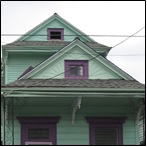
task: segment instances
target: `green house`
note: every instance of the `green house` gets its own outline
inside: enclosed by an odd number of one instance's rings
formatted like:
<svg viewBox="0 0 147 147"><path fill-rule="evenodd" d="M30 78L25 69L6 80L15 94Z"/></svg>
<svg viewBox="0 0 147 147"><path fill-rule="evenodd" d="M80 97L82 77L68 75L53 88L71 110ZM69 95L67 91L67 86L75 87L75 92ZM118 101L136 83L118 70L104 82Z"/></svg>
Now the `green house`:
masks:
<svg viewBox="0 0 147 147"><path fill-rule="evenodd" d="M3 145L140 145L144 140L144 109L145 85L140 83L107 59L107 55L112 48L98 43L57 14L56 13L13 42L2 46L4 78L4 84L1 88L1 140Z"/></svg>

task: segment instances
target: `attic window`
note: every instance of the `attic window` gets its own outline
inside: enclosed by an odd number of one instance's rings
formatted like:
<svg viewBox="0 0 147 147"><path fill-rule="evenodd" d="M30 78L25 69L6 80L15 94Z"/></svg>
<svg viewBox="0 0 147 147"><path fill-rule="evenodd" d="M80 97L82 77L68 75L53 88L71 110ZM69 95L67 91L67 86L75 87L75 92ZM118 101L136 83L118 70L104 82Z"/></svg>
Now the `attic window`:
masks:
<svg viewBox="0 0 147 147"><path fill-rule="evenodd" d="M47 29L48 37L47 39L50 40L64 40L64 29L62 28L49 28Z"/></svg>
<svg viewBox="0 0 147 147"><path fill-rule="evenodd" d="M65 78L68 79L88 79L88 61L86 60L65 60Z"/></svg>

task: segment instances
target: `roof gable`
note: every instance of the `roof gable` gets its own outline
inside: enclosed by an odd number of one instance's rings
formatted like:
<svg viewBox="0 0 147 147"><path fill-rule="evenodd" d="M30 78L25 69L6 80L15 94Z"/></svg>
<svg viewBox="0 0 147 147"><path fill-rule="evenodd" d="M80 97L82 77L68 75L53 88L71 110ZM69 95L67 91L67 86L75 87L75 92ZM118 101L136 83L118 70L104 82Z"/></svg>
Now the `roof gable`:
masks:
<svg viewBox="0 0 147 147"><path fill-rule="evenodd" d="M67 21L61 17L56 13L44 21L40 24L35 27L31 30L26 33L15 41L47 41L47 29L48 27L53 28L65 28L65 38L65 39L63 40L68 41L74 40L72 39L76 37L74 36L80 36L80 38L82 41L95 42L94 40L78 29ZM72 35L70 36L66 36L67 35Z"/></svg>
<svg viewBox="0 0 147 147"><path fill-rule="evenodd" d="M82 42L77 38L75 40L60 50L43 62L33 69L28 73L19 79L29 79L27 78L36 79L44 79L57 78L61 79L64 78L64 60L88 60L90 64L89 67L89 73L90 71L89 78L92 79L119 79L132 80L134 79L116 66L100 55L84 43ZM49 74L53 73L52 74L52 75Z"/></svg>

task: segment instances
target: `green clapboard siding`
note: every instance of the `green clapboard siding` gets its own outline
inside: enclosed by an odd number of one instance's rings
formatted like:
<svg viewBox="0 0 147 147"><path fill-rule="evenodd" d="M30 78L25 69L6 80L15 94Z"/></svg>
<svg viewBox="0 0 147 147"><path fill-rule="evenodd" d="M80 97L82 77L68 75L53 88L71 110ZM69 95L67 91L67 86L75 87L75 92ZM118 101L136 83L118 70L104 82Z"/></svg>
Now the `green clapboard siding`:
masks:
<svg viewBox="0 0 147 147"><path fill-rule="evenodd" d="M80 48L81 47L75 46L77 47L73 47L72 50L71 50L65 54L62 55L57 59L49 64L43 69L39 72L32 76L34 77L31 78L36 79L46 79L54 77L54 78L59 79L60 77L60 79L64 78L65 67L64 66L64 61L67 60L88 60L89 62L88 61L89 67L88 65L89 73L89 79L120 79L121 77L119 76L111 70L109 69L101 63L96 60L91 60L92 58L87 52ZM54 76L57 75L59 76ZM62 72L63 74L61 74Z"/></svg>
<svg viewBox="0 0 147 147"><path fill-rule="evenodd" d="M57 20L53 20L53 21L41 28L36 32L35 31L34 36L30 36L24 41L45 41L49 40L47 38L47 28L64 28L64 35L68 35L66 36L64 36L64 41L73 41L78 34L75 32L70 28L64 25L64 24ZM82 41L86 41L88 40L84 39L84 37L80 37L80 38Z"/></svg>
<svg viewBox="0 0 147 147"><path fill-rule="evenodd" d="M17 79L29 66L33 66L34 67L39 64L45 60L49 57L47 54L47 53L42 54L36 53L29 54L27 53L22 54L16 53L15 54L11 53L10 53L8 57L9 58L8 63L8 67L7 72L9 73L6 73L7 77L7 79L6 83L12 82L13 81Z"/></svg>
<svg viewBox="0 0 147 147"><path fill-rule="evenodd" d="M65 106L50 106L44 105L40 106L37 102L36 105L34 105L27 103L26 102L24 106L20 106L22 105L18 103L15 103L14 113L15 117L14 125L15 127L14 131L15 137L14 135L15 141L15 145L20 145L20 125L17 119L15 118L18 116L61 116L61 118L58 124L57 125L57 144L60 145L89 145L89 125L86 121L85 116L100 116L109 117L113 116L120 117L129 117L123 125L123 139L124 145L135 145L139 143L136 140L136 131L134 120L134 112L132 108L130 107L118 107L114 106L108 107L91 107L81 106L81 109L77 110L75 121L75 123L73 126L71 120L72 116L71 105ZM9 114L9 119L11 123L11 114Z"/></svg>

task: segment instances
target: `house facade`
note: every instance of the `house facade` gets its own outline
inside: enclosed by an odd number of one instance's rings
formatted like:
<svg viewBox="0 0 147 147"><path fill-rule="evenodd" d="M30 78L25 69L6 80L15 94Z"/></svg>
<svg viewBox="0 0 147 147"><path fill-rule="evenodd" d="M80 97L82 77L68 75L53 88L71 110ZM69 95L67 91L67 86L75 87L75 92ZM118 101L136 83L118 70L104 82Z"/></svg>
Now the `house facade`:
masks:
<svg viewBox="0 0 147 147"><path fill-rule="evenodd" d="M1 88L1 137L2 143L5 145L139 145L144 139L144 128L139 129L139 122L144 125L144 107L145 89L144 84L141 84L132 77L112 63L106 58L111 48L96 42L91 38L68 22L56 13L55 14L16 40L15 42L2 46L4 69L4 84Z"/></svg>

